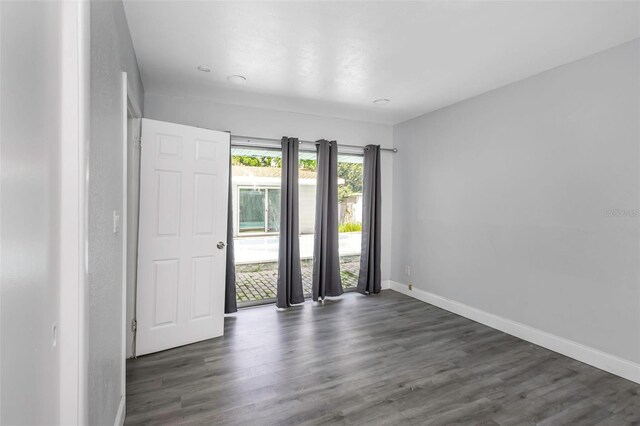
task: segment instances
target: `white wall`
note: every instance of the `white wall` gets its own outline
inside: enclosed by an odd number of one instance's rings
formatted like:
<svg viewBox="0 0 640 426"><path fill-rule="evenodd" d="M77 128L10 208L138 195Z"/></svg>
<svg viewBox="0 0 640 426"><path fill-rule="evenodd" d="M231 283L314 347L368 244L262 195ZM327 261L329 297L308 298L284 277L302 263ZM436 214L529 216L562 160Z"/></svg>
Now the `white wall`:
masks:
<svg viewBox="0 0 640 426"><path fill-rule="evenodd" d="M49 424L57 422L59 414L59 346L53 347L53 325L59 323L60 206L60 157L62 110L61 106L62 60L62 5L55 2L0 2L0 77L0 128L1 154L0 219L2 255L0 269L0 388L0 424Z"/></svg>
<svg viewBox="0 0 640 426"><path fill-rule="evenodd" d="M121 1L91 1L91 129L89 155L88 246L89 281L88 298L89 325L88 372L88 418L91 425L114 424L122 402L122 384L121 373L123 364L122 353L122 303L123 249L122 233L112 234L113 211L118 210L123 217L123 157L123 113L121 72L126 71L138 105L142 105L143 90L123 8Z"/></svg>
<svg viewBox="0 0 640 426"><path fill-rule="evenodd" d="M392 127L388 125L340 119L304 114L264 109L219 104L210 100L173 97L146 93L145 98L145 117L152 119L218 130L229 131L233 134L239 135L274 138L289 136L307 140L330 139L345 144L364 146L368 144L379 144L383 147L393 148ZM392 206L393 202L392 192L393 164L393 153L383 151L382 156L382 255L382 279L387 280L390 276L391 245L384 243L391 241Z"/></svg>
<svg viewBox="0 0 640 426"><path fill-rule="evenodd" d="M633 362L640 362L640 254L639 239L640 177L640 41L628 43L395 126L394 141L399 150L394 162L394 190L392 279L452 300ZM609 217L608 209L631 209L621 217ZM411 265L411 277L406 274L405 265Z"/></svg>
<svg viewBox="0 0 640 426"><path fill-rule="evenodd" d="M316 196L316 185L305 185L299 184L299 230L300 234L313 234L315 231Z"/></svg>

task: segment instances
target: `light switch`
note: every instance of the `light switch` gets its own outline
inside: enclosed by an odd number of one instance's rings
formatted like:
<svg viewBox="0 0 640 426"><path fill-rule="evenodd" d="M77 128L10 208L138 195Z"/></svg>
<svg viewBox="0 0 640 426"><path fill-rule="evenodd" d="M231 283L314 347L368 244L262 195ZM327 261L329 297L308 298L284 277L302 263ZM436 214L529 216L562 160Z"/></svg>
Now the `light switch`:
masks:
<svg viewBox="0 0 640 426"><path fill-rule="evenodd" d="M116 234L119 232L120 228L120 215L118 210L114 210L113 213L113 233Z"/></svg>

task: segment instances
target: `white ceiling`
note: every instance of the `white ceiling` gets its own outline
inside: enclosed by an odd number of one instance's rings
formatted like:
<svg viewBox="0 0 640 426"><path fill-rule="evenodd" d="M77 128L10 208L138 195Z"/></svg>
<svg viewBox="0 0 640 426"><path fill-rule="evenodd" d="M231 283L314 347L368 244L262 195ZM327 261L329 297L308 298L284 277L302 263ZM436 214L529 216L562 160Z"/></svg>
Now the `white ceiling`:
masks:
<svg viewBox="0 0 640 426"><path fill-rule="evenodd" d="M538 1L472 2L450 1L409 2L237 2L147 1L125 0L124 5L145 88L148 93L210 98L216 102L276 109L393 124L445 106L640 37L640 2L542 2ZM240 87L227 82L226 77L234 74L246 75L247 83ZM376 98L390 98L392 103L384 106L372 105ZM212 72L204 73L196 69L200 65L211 66Z"/></svg>

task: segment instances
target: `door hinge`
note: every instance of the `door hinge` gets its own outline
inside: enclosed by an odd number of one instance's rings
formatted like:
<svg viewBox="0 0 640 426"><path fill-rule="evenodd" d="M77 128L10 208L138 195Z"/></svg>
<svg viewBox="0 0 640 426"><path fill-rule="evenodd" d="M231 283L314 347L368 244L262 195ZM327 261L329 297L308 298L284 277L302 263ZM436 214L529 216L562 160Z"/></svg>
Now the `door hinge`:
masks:
<svg viewBox="0 0 640 426"><path fill-rule="evenodd" d="M134 145L136 149L141 150L142 144L141 138L137 138Z"/></svg>
<svg viewBox="0 0 640 426"><path fill-rule="evenodd" d="M135 319L133 319L131 323L131 331L135 333L137 330L137 320Z"/></svg>

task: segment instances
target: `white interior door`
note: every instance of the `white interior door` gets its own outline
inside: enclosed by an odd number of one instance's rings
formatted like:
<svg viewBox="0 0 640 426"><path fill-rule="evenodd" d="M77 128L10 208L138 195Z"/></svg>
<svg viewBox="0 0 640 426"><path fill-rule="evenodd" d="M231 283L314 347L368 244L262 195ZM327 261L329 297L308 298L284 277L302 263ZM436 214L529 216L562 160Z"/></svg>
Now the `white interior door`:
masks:
<svg viewBox="0 0 640 426"><path fill-rule="evenodd" d="M136 353L142 355L223 335L225 269L230 137L229 133L203 129L152 120L142 119L142 133L137 302L137 324Z"/></svg>

